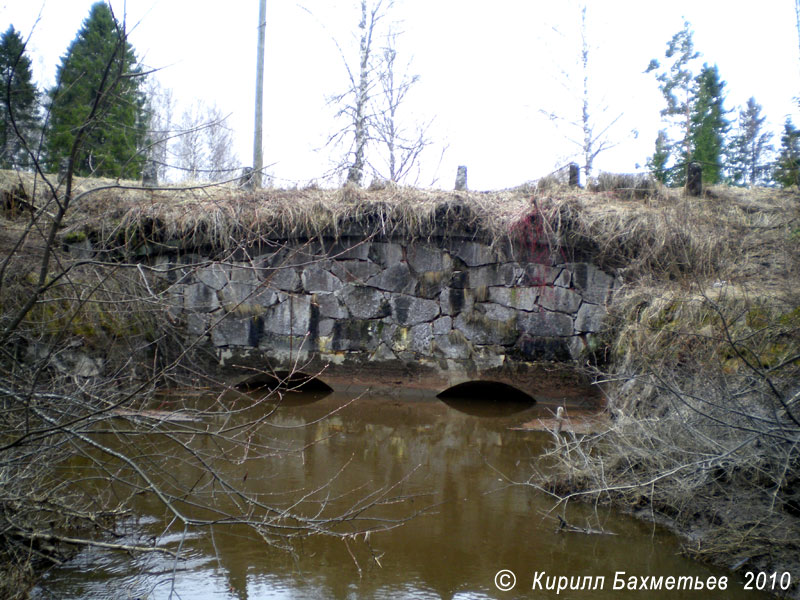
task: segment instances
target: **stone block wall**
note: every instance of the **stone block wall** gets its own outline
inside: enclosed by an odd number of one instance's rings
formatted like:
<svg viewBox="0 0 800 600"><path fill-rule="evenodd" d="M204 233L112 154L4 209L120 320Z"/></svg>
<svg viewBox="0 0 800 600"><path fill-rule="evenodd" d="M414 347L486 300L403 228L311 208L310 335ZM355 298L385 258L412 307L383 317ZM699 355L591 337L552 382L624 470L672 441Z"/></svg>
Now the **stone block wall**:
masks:
<svg viewBox="0 0 800 600"><path fill-rule="evenodd" d="M462 240L401 242L346 238L331 242L299 242L270 251L253 252L250 259L220 263L205 261L202 256L183 257L182 273L175 275L175 257L158 256L155 268L173 275L172 287L189 333L206 335L206 341L215 348L222 364L233 357L258 356L279 363L313 360L315 364L372 364L389 368L415 363L434 364L437 368L479 371L498 367L508 362L569 361L580 358L592 336L602 328L607 302L615 286L614 277L585 262L549 265L520 262L480 241Z"/></svg>

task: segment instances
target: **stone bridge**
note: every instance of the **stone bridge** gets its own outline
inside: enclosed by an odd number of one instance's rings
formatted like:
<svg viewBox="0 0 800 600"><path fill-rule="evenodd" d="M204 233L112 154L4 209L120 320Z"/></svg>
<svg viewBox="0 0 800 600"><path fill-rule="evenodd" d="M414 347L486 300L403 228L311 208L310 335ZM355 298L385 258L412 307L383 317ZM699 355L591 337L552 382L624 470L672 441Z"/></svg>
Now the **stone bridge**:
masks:
<svg viewBox="0 0 800 600"><path fill-rule="evenodd" d="M272 374L298 371L313 376L336 390L391 392L432 396L454 386L479 380L511 385L540 401L583 398L587 389L575 367L592 347L593 337L602 326L615 278L585 260L554 259L550 251L545 261L508 240L497 243L452 234L410 241L383 236L347 235L329 239L271 240L223 262L214 262L198 253L180 258L164 255L153 258L153 267L170 278L181 318L189 334L203 336L204 344L213 349L222 374L234 385Z"/></svg>

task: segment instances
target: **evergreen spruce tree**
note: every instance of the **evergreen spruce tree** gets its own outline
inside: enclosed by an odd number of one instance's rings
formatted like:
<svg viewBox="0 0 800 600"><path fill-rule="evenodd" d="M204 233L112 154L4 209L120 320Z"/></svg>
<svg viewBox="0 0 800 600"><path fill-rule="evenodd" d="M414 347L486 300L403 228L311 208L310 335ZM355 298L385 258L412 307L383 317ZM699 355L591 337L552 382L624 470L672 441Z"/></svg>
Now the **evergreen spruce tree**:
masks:
<svg viewBox="0 0 800 600"><path fill-rule="evenodd" d="M13 168L24 169L30 166L31 160L28 152L25 148L26 144L35 151L35 135L39 128L38 109L38 92L32 80L31 61L25 53L25 45L22 38L12 25L0 38L0 105L2 109L2 121L0 121L0 168L9 169Z"/></svg>
<svg viewBox="0 0 800 600"><path fill-rule="evenodd" d="M662 118L669 124L671 128L680 132L678 141L671 141L666 130L661 142L657 141L657 150L666 151L668 156L684 157L690 153L690 133L694 75L691 66L701 53L694 51L693 34L689 22L685 21L682 30L675 34L668 43L665 54L668 64L664 66L656 59L651 60L645 72L655 72L659 87L668 105L661 111ZM682 184L685 179L685 169L677 169L668 176L666 170L663 171L666 181L671 184ZM654 163L663 160L663 156L653 156L649 162ZM666 169L666 163L662 163L662 169Z"/></svg>
<svg viewBox="0 0 800 600"><path fill-rule="evenodd" d="M752 96L748 101L746 107L740 110L737 125L737 130L730 143L730 176L732 181L737 184L754 185L760 183L766 183L769 177L769 168L764 162L765 155L770 154L773 150L771 143L772 133L763 129L767 118L761 115L762 108Z"/></svg>
<svg viewBox="0 0 800 600"><path fill-rule="evenodd" d="M784 127L784 134L781 139L782 143L774 175L774 180L785 187L796 185L800 185L800 131L793 124L790 118L787 118Z"/></svg>
<svg viewBox="0 0 800 600"><path fill-rule="evenodd" d="M74 158L73 173L84 176L103 176L135 179L140 177L144 160L143 149L146 131L145 99L141 90L142 80L133 48L127 41L125 31L116 20L108 5L98 1L92 7L89 15L63 57L57 72L56 85L50 92L50 126L47 136L48 165L51 170L58 169L64 159ZM78 142L76 155L71 157L76 140Z"/></svg>
<svg viewBox="0 0 800 600"><path fill-rule="evenodd" d="M726 118L727 113L723 106L725 82L720 80L717 66L709 66L705 64L696 79L694 95L690 105L690 120L688 142L682 158L685 163L696 161L701 164L704 183L712 184L720 182L722 169L722 160L725 149L725 136L729 128L729 124Z"/></svg>
<svg viewBox="0 0 800 600"><path fill-rule="evenodd" d="M660 130L657 137L655 145L655 151L652 157L649 158L647 164L655 179L663 184L668 185L670 178L670 172L667 166L671 157L671 150L669 140L665 130Z"/></svg>

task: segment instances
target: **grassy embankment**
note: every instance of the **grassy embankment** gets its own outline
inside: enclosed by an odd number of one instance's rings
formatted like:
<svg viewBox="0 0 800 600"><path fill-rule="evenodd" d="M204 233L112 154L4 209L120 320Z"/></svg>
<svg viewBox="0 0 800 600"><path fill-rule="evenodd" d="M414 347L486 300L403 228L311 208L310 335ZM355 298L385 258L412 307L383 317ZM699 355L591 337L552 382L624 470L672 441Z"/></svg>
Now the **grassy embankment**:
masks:
<svg viewBox="0 0 800 600"><path fill-rule="evenodd" d="M738 570L791 571L794 588L780 593L797 597L800 578L800 266L800 194L795 191L714 187L703 198L687 199L665 192L638 201L586 196L566 201L581 225L577 228L623 276L624 285L614 298L598 378L605 381L612 421L609 431L581 438L570 437L550 454L556 468L539 474L538 482L565 502L576 498L620 506L648 519L666 523L688 537L684 548L690 555Z"/></svg>

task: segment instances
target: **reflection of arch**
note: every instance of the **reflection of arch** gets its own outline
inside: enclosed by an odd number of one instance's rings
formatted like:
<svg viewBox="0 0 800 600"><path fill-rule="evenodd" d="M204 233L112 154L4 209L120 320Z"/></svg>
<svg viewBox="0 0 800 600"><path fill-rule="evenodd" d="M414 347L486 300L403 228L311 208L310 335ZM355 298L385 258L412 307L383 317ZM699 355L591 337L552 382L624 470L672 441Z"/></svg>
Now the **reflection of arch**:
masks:
<svg viewBox="0 0 800 600"><path fill-rule="evenodd" d="M270 390L291 391L299 391L313 393L329 393L334 390L320 379L311 375L296 371L275 371L270 373L260 373L238 384L237 388L251 391L265 388Z"/></svg>
<svg viewBox="0 0 800 600"><path fill-rule="evenodd" d="M480 416L508 416L531 408L537 402L533 397L519 389L505 383L493 381L478 381L466 382L450 387L436 396L452 408L471 415Z"/></svg>

